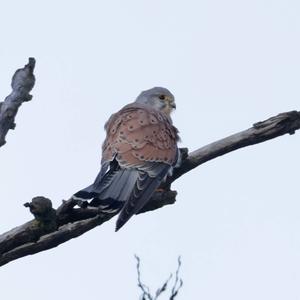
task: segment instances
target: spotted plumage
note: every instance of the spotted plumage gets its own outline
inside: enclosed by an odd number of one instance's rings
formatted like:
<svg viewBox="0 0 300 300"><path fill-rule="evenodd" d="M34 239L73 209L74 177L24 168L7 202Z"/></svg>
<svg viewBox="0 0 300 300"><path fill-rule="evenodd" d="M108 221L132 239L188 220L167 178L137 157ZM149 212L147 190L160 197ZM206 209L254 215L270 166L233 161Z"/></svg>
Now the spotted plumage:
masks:
<svg viewBox="0 0 300 300"><path fill-rule="evenodd" d="M175 108L174 96L166 88L154 88L143 92L137 97L136 101L123 107L120 111L112 115L106 123L105 128L107 135L102 147L102 154L101 169L94 183L90 186L76 193L74 197L88 199L92 199L91 204L98 206L102 209L113 211L121 210L117 221L116 230L120 229L129 219L134 214L141 210L178 160L179 152L177 146L177 142L179 138L177 129L173 125L170 116L171 111Z"/></svg>

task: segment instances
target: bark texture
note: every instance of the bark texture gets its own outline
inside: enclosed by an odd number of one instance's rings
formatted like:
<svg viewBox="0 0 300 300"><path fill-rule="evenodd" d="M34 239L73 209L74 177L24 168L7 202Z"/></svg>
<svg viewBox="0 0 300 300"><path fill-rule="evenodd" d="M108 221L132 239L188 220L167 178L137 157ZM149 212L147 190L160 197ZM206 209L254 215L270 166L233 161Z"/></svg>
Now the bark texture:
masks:
<svg viewBox="0 0 300 300"><path fill-rule="evenodd" d="M35 78L33 73L35 65L35 58L29 58L29 63L23 67L25 68L18 69L13 76L11 84L12 90L11 94L7 96L3 102L0 102L0 147L6 143L5 138L7 134L10 129L14 129L16 125L15 122L15 118L19 108L22 104L22 103L30 101L32 99L32 95L29 94L33 87L35 83Z"/></svg>

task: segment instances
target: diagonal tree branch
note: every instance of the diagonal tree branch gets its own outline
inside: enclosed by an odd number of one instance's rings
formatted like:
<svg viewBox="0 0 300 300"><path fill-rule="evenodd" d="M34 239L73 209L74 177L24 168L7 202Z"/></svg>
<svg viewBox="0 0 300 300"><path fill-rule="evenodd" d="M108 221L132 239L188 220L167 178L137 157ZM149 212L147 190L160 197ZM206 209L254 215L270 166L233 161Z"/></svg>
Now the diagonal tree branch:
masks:
<svg viewBox="0 0 300 300"><path fill-rule="evenodd" d="M204 163L215 158L244 147L261 143L286 134L294 134L300 127L300 112L296 111L291 111L289 112L281 113L264 121L255 123L252 127L207 145L190 153L188 157L183 162L180 168L176 169L172 177L168 181L170 184L184 174Z"/></svg>
<svg viewBox="0 0 300 300"><path fill-rule="evenodd" d="M73 199L63 202L61 206L56 209L52 209L52 202L44 197L34 197L30 203L24 203L34 215L34 219L1 235L0 236L0 266L4 265L13 260L53 248L73 238L77 237L109 220L118 213L103 213L96 207L90 207ZM257 123L247 130L234 134L189 153L187 149L181 149L182 157L182 163L166 181L154 195L149 203L142 209L141 213L157 209L175 203L177 192L171 190L171 184L181 176L204 163L217 157L241 148L263 142L287 134L292 134L300 128L300 111L289 111ZM17 70L12 79L12 92L0 105L0 147L5 144L5 137L9 129L14 129L14 120L20 105L24 102L29 101L32 97L29 93L34 86L35 80L33 73L35 62L34 58L29 58L29 62L24 68Z"/></svg>
<svg viewBox="0 0 300 300"><path fill-rule="evenodd" d="M10 129L14 129L16 125L14 121L19 108L23 102L29 102L33 97L29 94L33 87L35 83L35 78L33 73L35 65L35 58L29 58L29 63L23 67L25 68L18 69L13 76L11 85L12 89L11 94L7 96L3 102L0 102L0 147L6 143L5 138L9 130Z"/></svg>
<svg viewBox="0 0 300 300"><path fill-rule="evenodd" d="M118 213L108 214L104 214L95 207L83 207L82 204L72 198L68 201L64 201L58 209L53 210L51 201L43 197L35 197L32 202L25 204L34 215L35 219L0 235L0 266L17 259L28 255L33 254L53 248L73 238L77 237L109 220ZM162 186L163 190L155 193L151 200L143 209L140 213L157 209L176 202L176 191L170 191L171 184L181 176L200 165L217 157L241 148L263 142L280 136L286 134L292 134L300 128L300 112L294 111L278 114L266 120L255 124L250 128L205 146L188 154L187 149L181 149L182 155L182 162L180 167L176 169L171 177ZM75 208L76 204L82 207Z"/></svg>

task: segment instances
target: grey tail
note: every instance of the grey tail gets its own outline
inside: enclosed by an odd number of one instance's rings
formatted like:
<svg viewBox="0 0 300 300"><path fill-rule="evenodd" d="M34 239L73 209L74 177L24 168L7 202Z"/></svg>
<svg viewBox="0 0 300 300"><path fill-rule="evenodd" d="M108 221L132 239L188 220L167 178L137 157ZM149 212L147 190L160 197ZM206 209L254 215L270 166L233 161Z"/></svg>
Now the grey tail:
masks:
<svg viewBox="0 0 300 300"><path fill-rule="evenodd" d="M78 198L82 200L91 200L89 205L98 207L104 212L112 213L118 211L120 211L124 204L130 196L138 177L138 171L134 169L120 169L118 165L111 165L109 171L103 170L106 166L103 166L95 180L93 184L79 191L72 196Z"/></svg>
<svg viewBox="0 0 300 300"><path fill-rule="evenodd" d="M150 177L147 173L142 171L138 171L138 176L128 200L123 207L120 213L116 223L116 231L118 231L131 217L142 209L151 197L152 195L159 186L167 174L170 167L166 164L155 177Z"/></svg>

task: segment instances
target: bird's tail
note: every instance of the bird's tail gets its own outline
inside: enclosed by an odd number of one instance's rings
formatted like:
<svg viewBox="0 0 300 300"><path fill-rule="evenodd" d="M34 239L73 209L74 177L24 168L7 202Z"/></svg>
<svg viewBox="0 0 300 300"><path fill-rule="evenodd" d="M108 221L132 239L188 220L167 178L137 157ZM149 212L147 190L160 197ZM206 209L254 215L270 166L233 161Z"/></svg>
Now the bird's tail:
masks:
<svg viewBox="0 0 300 300"><path fill-rule="evenodd" d="M131 193L126 203L123 207L120 213L116 223L116 231L118 231L132 216L140 211L145 205L149 200L155 191L157 189L168 172L169 166L162 166L160 172L153 177L148 174L148 173L141 171L138 172L138 177L135 183Z"/></svg>
<svg viewBox="0 0 300 300"><path fill-rule="evenodd" d="M98 207L102 212L113 213L117 213L121 211L116 224L116 231L120 229L132 216L142 209L167 174L170 167L169 165L160 165L159 169L156 169L156 172L147 172L133 168L129 169L122 169L117 166L112 165L108 171L100 171L93 184L79 191L73 195L73 198L87 201L88 200L92 200L88 205Z"/></svg>
<svg viewBox="0 0 300 300"><path fill-rule="evenodd" d="M133 189L138 176L138 171L133 169L112 169L103 175L100 171L93 184L79 191L73 195L73 198L78 199L85 201L92 200L88 205L98 207L101 211L109 213L118 212L123 206L125 202L130 196Z"/></svg>

